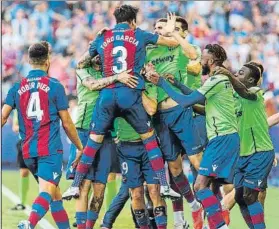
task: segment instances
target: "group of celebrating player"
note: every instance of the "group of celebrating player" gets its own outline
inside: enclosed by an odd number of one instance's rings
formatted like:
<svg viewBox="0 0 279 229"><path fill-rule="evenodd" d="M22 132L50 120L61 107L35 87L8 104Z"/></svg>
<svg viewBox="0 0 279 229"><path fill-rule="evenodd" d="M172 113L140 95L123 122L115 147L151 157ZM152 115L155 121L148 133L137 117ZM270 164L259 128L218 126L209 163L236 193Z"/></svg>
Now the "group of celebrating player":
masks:
<svg viewBox="0 0 279 229"><path fill-rule="evenodd" d="M172 198L173 205L175 229L190 228L184 219L183 196L191 208L194 229L201 229L205 227L204 212L210 229L228 229L229 219L229 209L237 202L247 226L251 229L265 229L263 204L257 200L259 193L267 188L267 178L274 160L274 150L268 131L269 126L264 107L263 92L260 87L264 69L261 64L254 62L247 63L234 75L222 66L227 57L225 50L217 44L208 44L202 52L199 47L189 44L186 38L188 31L188 25L185 19L170 13L166 18L159 19L155 24L154 33L144 31L136 27L137 9L126 4L115 10L114 14L117 24L113 29L106 28L100 32L78 64L77 69L78 117L75 126L68 112L68 101L63 87L58 80L47 76L50 63L50 48L48 42L41 42L31 45L28 51L30 64L33 68L26 77L12 87L9 92L2 110L2 126L5 124L12 110L17 109L24 162L39 183L40 191L32 206L32 211L28 220L21 221L18 228L33 229L50 208L53 217L59 229L70 228L68 216L63 206L62 199L76 199L76 224L79 229L93 229L102 205L108 176L118 156L122 174L122 186L105 214L102 225L104 229L112 228L113 223L130 196L136 228L146 229L150 228L167 229L167 218L165 197ZM58 185L62 174L62 156L63 150L59 132L60 119L67 135L73 143L66 173L67 179L73 179L73 183L62 196ZM188 158L196 178L192 189L183 171L182 161L184 157ZM220 190L220 186L235 185L224 196ZM279 122L278 115L270 118L270 126ZM201 74L210 76L201 86ZM165 167L167 161L170 178L168 183ZM92 199L88 201L91 185L93 190ZM230 199L231 205L226 207L226 199ZM145 191L149 203L145 205Z"/></svg>

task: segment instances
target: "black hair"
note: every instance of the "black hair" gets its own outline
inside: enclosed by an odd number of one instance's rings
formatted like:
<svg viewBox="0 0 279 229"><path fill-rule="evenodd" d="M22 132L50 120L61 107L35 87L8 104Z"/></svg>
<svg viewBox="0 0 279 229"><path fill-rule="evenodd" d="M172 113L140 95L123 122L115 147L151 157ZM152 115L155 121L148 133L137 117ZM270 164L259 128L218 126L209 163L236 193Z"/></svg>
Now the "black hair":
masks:
<svg viewBox="0 0 279 229"><path fill-rule="evenodd" d="M126 22L130 23L134 20L136 21L137 14L139 10L139 9L130 5L123 5L121 6L116 8L114 12L114 15L116 19L117 24L120 23Z"/></svg>
<svg viewBox="0 0 279 229"><path fill-rule="evenodd" d="M261 77L264 71L264 68L262 64L258 62L254 61L251 61L247 63L255 66L259 68L261 73Z"/></svg>
<svg viewBox="0 0 279 229"><path fill-rule="evenodd" d="M205 49L207 49L209 53L213 55L215 61L218 65L222 65L224 61L228 60L227 59L227 55L226 52L223 47L217 44L209 44L205 46Z"/></svg>
<svg viewBox="0 0 279 229"><path fill-rule="evenodd" d="M249 63L243 65L246 67L250 69L250 78L251 76L254 80L254 85L256 86L258 83L262 75L262 73L261 68L255 65L255 63L253 63L253 64L249 62ZM263 70L263 67L262 68Z"/></svg>
<svg viewBox="0 0 279 229"><path fill-rule="evenodd" d="M181 27L183 31L188 30L188 24L186 20L187 19L182 18L184 17L177 16L176 18L176 22L180 22L181 23ZM156 23L159 22L167 22L167 19L165 18L161 18L157 20L154 26L155 28Z"/></svg>
<svg viewBox="0 0 279 229"><path fill-rule="evenodd" d="M49 56L49 43L47 42L37 42L29 47L28 51L28 55L30 63L30 64L39 65L43 65L47 60Z"/></svg>

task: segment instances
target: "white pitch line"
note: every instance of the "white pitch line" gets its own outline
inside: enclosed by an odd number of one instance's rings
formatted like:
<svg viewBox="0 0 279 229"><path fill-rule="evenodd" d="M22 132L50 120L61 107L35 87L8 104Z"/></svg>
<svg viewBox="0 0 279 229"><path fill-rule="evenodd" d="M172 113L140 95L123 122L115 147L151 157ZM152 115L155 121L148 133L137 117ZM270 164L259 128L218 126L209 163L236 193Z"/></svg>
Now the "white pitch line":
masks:
<svg viewBox="0 0 279 229"><path fill-rule="evenodd" d="M20 200L18 196L12 192L12 191L2 184L2 194L3 194L15 204L21 203L20 202ZM51 224L45 219L41 219L38 224L42 229L55 229L52 224ZM26 205L26 209L23 212L28 216L30 215L31 211L31 207L28 205Z"/></svg>

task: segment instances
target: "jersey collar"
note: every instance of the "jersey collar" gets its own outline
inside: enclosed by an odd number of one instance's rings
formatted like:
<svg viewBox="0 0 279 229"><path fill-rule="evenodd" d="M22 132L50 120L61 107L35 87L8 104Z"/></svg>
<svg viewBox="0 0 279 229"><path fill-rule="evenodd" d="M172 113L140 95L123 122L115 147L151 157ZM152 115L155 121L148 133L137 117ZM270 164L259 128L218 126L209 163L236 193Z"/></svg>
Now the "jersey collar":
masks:
<svg viewBox="0 0 279 229"><path fill-rule="evenodd" d="M27 77L27 78L34 77L43 77L48 75L45 71L38 69L34 69L30 71Z"/></svg>
<svg viewBox="0 0 279 229"><path fill-rule="evenodd" d="M130 29L130 26L126 23L120 23L115 25L115 29Z"/></svg>

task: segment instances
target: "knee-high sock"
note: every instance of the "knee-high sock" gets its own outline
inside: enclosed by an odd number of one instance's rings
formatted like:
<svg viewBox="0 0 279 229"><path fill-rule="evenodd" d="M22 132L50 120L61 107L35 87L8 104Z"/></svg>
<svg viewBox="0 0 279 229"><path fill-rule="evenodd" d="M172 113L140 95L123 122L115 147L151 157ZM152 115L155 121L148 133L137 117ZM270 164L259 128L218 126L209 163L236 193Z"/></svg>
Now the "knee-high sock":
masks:
<svg viewBox="0 0 279 229"><path fill-rule="evenodd" d="M75 216L77 225L77 229L86 229L86 228L87 212L76 212Z"/></svg>
<svg viewBox="0 0 279 229"><path fill-rule="evenodd" d="M160 181L160 184L163 186L168 186L168 184L165 171L163 158L162 157L162 153L157 143L156 137L154 133L152 136L142 141L148 154L149 160L151 164L151 166L153 170L156 174Z"/></svg>
<svg viewBox="0 0 279 229"><path fill-rule="evenodd" d="M54 201L50 204L51 212L53 218L58 228L59 229L69 229L70 227L69 221L67 213L64 208L62 200L58 201Z"/></svg>
<svg viewBox="0 0 279 229"><path fill-rule="evenodd" d="M182 224L184 221L184 210L183 201L183 197L181 197L177 199L172 201L173 210L174 218L174 224ZM173 180L173 178L171 175L171 180L170 185L173 190L178 193L180 193L180 192Z"/></svg>
<svg viewBox="0 0 279 229"><path fill-rule="evenodd" d="M256 202L250 205L248 205L248 210L250 214L253 226L254 229L264 229L266 228L264 218L264 213L262 205L257 201Z"/></svg>
<svg viewBox="0 0 279 229"><path fill-rule="evenodd" d="M116 180L112 180L112 181L107 182L106 187L106 208L108 211L110 204L111 204L113 199L116 195L117 193L116 184Z"/></svg>
<svg viewBox="0 0 279 229"><path fill-rule="evenodd" d="M198 201L200 201L205 211L206 211L208 220L210 225L214 225L214 228L220 228L225 225L225 222L222 215L222 211L220 208L220 203L216 197L210 189L206 188L196 192L196 194Z"/></svg>
<svg viewBox="0 0 279 229"><path fill-rule="evenodd" d="M19 192L20 196L21 204L25 206L26 202L27 195L29 188L29 179L28 175L27 177L24 177L20 176L20 185L19 190L20 188Z"/></svg>
<svg viewBox="0 0 279 229"><path fill-rule="evenodd" d="M173 180L179 190L190 205L192 211L197 211L200 207L200 205L196 200L193 193L189 182L187 178L183 172L183 170L179 175L175 177L173 175Z"/></svg>
<svg viewBox="0 0 279 229"><path fill-rule="evenodd" d="M135 217L140 228L141 229L149 229L149 220L147 215L145 209L140 209L138 210L134 210Z"/></svg>
<svg viewBox="0 0 279 229"><path fill-rule="evenodd" d="M94 211L89 210L88 209L87 214L86 229L93 229L93 228L95 224L99 214L98 213Z"/></svg>
<svg viewBox="0 0 279 229"><path fill-rule="evenodd" d="M244 205L239 205L241 213L246 223L249 228L250 229L254 229L251 217L247 207L247 205L243 204Z"/></svg>
<svg viewBox="0 0 279 229"><path fill-rule="evenodd" d="M102 143L98 143L89 138L86 146L83 151L80 162L79 162L77 167L75 176L74 180L72 184L73 187L79 187L85 176L88 173L89 169L93 162L95 158L95 155L102 145Z"/></svg>
<svg viewBox="0 0 279 229"><path fill-rule="evenodd" d="M166 207L164 206L157 206L159 207L155 207L154 210L155 219L157 226L158 229L167 229L167 222Z"/></svg>
<svg viewBox="0 0 279 229"><path fill-rule="evenodd" d="M45 192L41 192L38 197L37 197L33 203L32 208L32 210L28 220L29 220L31 228L33 229L41 219L42 219L49 209L49 206L52 201L52 198L49 193Z"/></svg>

